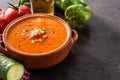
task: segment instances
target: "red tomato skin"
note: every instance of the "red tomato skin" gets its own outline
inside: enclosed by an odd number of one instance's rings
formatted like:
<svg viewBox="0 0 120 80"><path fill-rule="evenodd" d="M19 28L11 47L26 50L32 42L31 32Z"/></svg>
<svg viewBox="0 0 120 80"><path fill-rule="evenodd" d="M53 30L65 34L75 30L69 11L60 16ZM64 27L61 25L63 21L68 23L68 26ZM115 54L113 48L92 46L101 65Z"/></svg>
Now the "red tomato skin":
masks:
<svg viewBox="0 0 120 80"><path fill-rule="evenodd" d="M4 15L4 19L6 26L8 24L13 20L19 16L19 12L17 10L10 8L8 8Z"/></svg>
<svg viewBox="0 0 120 80"><path fill-rule="evenodd" d="M2 34L6 26L5 25L5 24L4 20L0 20L0 34Z"/></svg>
<svg viewBox="0 0 120 80"><path fill-rule="evenodd" d="M29 7L25 5L21 5L20 8L19 16L22 16L27 14L31 14L31 11Z"/></svg>
<svg viewBox="0 0 120 80"><path fill-rule="evenodd" d="M4 16L4 11L1 7L0 10L0 34L2 34L5 27L5 23L3 18Z"/></svg>

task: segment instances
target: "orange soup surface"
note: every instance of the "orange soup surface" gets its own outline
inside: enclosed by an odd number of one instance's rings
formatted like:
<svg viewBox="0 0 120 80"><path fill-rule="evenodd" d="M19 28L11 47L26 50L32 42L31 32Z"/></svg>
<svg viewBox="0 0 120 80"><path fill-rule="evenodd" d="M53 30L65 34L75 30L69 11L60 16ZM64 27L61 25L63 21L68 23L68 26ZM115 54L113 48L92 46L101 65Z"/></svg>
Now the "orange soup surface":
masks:
<svg viewBox="0 0 120 80"><path fill-rule="evenodd" d="M24 53L29 54L37 54L44 53L54 50L58 48L66 41L67 37L67 31L64 25L60 22L55 19L43 17L32 17L34 18L29 18L21 21L16 24L14 24L12 28L9 30L7 38L8 42L12 47L13 48Z"/></svg>

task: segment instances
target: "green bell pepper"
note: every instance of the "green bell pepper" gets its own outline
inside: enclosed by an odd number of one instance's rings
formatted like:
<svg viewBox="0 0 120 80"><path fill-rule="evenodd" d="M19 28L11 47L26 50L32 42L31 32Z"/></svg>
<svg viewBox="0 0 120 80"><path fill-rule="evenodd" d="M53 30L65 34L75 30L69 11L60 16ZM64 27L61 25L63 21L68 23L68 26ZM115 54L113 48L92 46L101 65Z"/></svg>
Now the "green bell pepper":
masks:
<svg viewBox="0 0 120 80"><path fill-rule="evenodd" d="M65 10L68 6L73 5L80 4L84 4L85 2L85 4L87 3L83 0L55 0L55 6L56 6L62 9L63 10Z"/></svg>
<svg viewBox="0 0 120 80"><path fill-rule="evenodd" d="M75 29L79 29L82 28L85 23L87 23L89 19L90 19L92 15L92 11L90 7L91 6L87 6L89 5L83 0L55 0L55 6L63 10L64 10L64 14L70 26Z"/></svg>
<svg viewBox="0 0 120 80"><path fill-rule="evenodd" d="M27 2L30 2L30 0L20 0L20 3L23 4Z"/></svg>

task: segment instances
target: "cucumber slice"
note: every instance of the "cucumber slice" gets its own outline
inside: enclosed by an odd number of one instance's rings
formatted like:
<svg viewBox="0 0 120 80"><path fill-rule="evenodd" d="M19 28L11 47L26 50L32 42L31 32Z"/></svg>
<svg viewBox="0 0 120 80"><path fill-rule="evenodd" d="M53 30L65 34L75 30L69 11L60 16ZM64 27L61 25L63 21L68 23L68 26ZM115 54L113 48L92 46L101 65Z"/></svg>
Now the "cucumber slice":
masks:
<svg viewBox="0 0 120 80"><path fill-rule="evenodd" d="M21 79L24 74L24 72L25 70L23 65L17 62L12 59L7 57L4 55L0 53L0 78L1 76L0 80L2 78L4 80L21 80Z"/></svg>
<svg viewBox="0 0 120 80"><path fill-rule="evenodd" d="M9 70L7 74L7 80L20 80L22 78L24 71L24 67L20 65L16 65L12 66Z"/></svg>

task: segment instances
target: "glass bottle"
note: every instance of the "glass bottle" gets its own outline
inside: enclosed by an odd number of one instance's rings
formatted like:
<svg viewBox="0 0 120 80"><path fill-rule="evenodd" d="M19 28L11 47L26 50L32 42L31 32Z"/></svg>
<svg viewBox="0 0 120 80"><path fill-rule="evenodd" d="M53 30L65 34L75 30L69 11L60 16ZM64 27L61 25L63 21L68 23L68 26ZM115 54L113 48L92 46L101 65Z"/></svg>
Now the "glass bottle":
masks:
<svg viewBox="0 0 120 80"><path fill-rule="evenodd" d="M33 13L47 13L53 15L54 13L54 0L31 0L31 5L32 3L31 8L32 6Z"/></svg>

